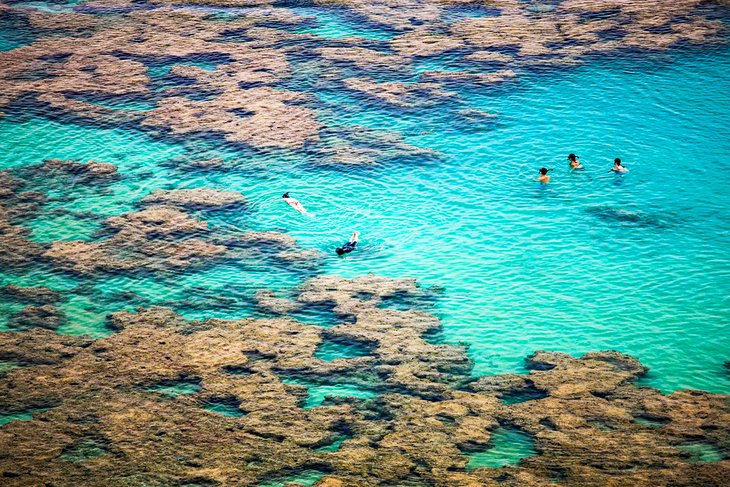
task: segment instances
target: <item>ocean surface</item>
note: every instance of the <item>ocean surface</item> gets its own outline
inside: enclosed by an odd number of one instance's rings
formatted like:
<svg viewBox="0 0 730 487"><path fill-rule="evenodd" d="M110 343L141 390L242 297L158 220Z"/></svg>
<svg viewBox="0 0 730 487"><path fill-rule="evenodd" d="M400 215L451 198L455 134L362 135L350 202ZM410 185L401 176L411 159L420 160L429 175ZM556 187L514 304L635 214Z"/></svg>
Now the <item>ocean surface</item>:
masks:
<svg viewBox="0 0 730 487"><path fill-rule="evenodd" d="M411 277L439 292L435 302L422 305L442 320L443 330L434 340L468 344L475 376L524 371L523 357L540 349L578 354L610 348L636 356L651 370L643 383L667 392L688 387L730 394L730 375L722 363L730 359L730 122L730 45L720 44L649 53L602 54L571 67L533 69L515 81L490 89L461 88L455 101L412 109L388 108L307 76L306 59L294 60L292 86L315 95L317 115L330 126L344 125L400 132L409 144L438 152L438 156L399 158L369 167L325 167L304 153L249 151L208 140L180 142L155 138L134 128L82 125L60 117L49 118L17 106L0 119L0 169L15 169L51 158L106 161L117 165L123 178L102 190L81 185L56 187L39 181L31 189L66 198L48 203L38 218L23 223L36 241L94 240L105 218L135 210L135 202L156 189L209 187L242 192L251 203L247 211L205 214L212 227L286 231L305 247L324 251L328 257L319 272L354 277L370 272L393 277ZM107 313L155 304L169 305L189 319L259 317L252 296L263 287L283 292L301 284L310 275L262 263L228 263L166 275L77 277L40 262L23 273L2 269L0 285L46 286L63 291L70 298L59 306L69 320L58 332L107 336ZM357 21L336 10L303 6L298 12L318 19L309 26L289 28L332 39L355 35L378 41L393 34ZM206 159L220 157L236 165L230 172L182 170L166 163L174 158ZM1 23L0 49L7 50L32 42L35 32ZM456 70L460 59L445 54L417 62L401 82L429 69ZM355 252L340 258L333 252L355 230L361 231L361 241ZM288 190L314 215L308 219L291 210L280 198ZM23 306L0 302L0 328ZM551 184L543 189L535 181L539 167L553 168ZM98 102L116 108L150 110L144 102ZM618 177L609 172L614 157L620 157L631 172ZM586 170L570 173L565 156L577 153ZM63 12L63 4L34 2L26 7ZM150 74L163 86L169 67L157 66ZM335 324L332 315L302 317L318 324ZM472 108L492 113L495 118L470 118ZM74 213L51 211L57 208L73 209ZM312 407L322 398L309 397Z"/></svg>

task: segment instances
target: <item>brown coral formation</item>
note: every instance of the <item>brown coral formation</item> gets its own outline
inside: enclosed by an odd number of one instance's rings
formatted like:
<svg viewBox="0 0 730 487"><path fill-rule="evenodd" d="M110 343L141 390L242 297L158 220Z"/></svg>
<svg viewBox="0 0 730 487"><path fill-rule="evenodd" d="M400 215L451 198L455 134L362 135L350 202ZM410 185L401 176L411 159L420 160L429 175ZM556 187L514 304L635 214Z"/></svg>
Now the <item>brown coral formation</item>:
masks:
<svg viewBox="0 0 730 487"><path fill-rule="evenodd" d="M463 348L427 344L420 335L439 324L436 319L422 312L387 308L394 295L406 300L428 293L412 280L396 280L370 275L352 281L328 275L311 280L295 292L289 308L331 303L337 316L354 315L356 320L329 329L288 319L188 322L164 307L113 314L110 324L118 333L95 341L60 336L43 330L0 334L0 359L27 365L7 372L0 381L5 412L36 410L33 422L13 422L0 429L0 469L7 486L50 482L61 485L137 482L156 484L252 485L310 468L324 475L317 485L549 485L556 480L565 485L724 485L730 473L730 460L695 463L682 447L698 441L727 454L730 417L730 397L686 390L667 395L631 383L646 370L637 360L616 352L597 352L578 357L540 351L528 359L529 374L471 379ZM533 436L537 455L523 459L519 466L467 470L468 452L489 447L490 434L502 425L519 428ZM356 383L380 394L371 401L339 398L307 410L300 407L307 385L287 385L291 377L301 378L299 384ZM370 343L368 355L325 362L315 356L318 346L334 337ZM499 398L528 389L542 391L539 397L511 403ZM226 416L205 407L224 403L240 413ZM326 449L337 437L345 440L339 448ZM168 391L174 384L187 385L183 393ZM640 418L655 418L657 426L642 424Z"/></svg>
<svg viewBox="0 0 730 487"><path fill-rule="evenodd" d="M99 271L105 272L181 269L205 263L220 257L225 253L227 249L196 236L207 231L207 224L171 207L156 206L137 212L107 219L106 226L113 235L103 240L94 242L80 241L55 241L43 256L61 268L82 274L89 274Z"/></svg>
<svg viewBox="0 0 730 487"><path fill-rule="evenodd" d="M308 58L311 77L325 83L332 78L346 79L347 87L396 107L414 107L453 95L443 87L463 83L490 85L515 77L531 66L570 66L590 55L624 49L664 50L678 45L716 42L726 29L720 21L710 20L702 10L703 0L640 2L570 0L546 6L515 0L483 3L498 14L447 21L449 10L466 5L462 1L322 0L317 4L345 8L367 22L394 34L388 42L378 43L355 37L334 40L291 31L308 20L285 8L270 8L271 1L206 0L194 3L238 7L265 6L247 9L221 23L202 9L180 7L179 2L157 1L156 8L139 11L131 1L119 0L112 6L106 2L84 2L88 11L113 8L119 11L112 19L91 13L8 12L22 16L43 35L30 45L0 53L0 109L21 100L35 103L49 114L102 123L131 125L161 135L178 138L217 136L226 141L259 149L317 150L322 164L371 164L372 156L346 143L333 149L321 135L329 130L314 109L319 100L292 84L293 61ZM453 54L459 69L423 72L418 83L412 83L414 60ZM148 110L115 109L92 101L96 98L141 100L153 106ZM485 63L499 63L505 70L481 72ZM169 68L162 76L154 69L165 66ZM199 67L199 63L214 64L214 69Z"/></svg>
<svg viewBox="0 0 730 487"><path fill-rule="evenodd" d="M364 94L370 97L388 104L400 107L413 107L421 105L425 105L427 101L432 101L454 98L457 94L443 90L440 84L432 83L406 83L390 82L378 83L370 78L348 78L342 81L348 89Z"/></svg>
<svg viewBox="0 0 730 487"><path fill-rule="evenodd" d="M147 196L142 199L142 203L149 204L159 204L192 209L222 209L241 205L245 202L245 198L238 191L228 191L206 188L197 188L194 189L158 190Z"/></svg>
<svg viewBox="0 0 730 487"><path fill-rule="evenodd" d="M25 183L21 180L12 176L6 171L0 171L0 266L7 269L17 269L27 265L40 255L42 251L41 247L29 239L30 231L23 227L15 224L17 218L29 216L38 210L39 204L45 199L42 194L29 191L21 191Z"/></svg>

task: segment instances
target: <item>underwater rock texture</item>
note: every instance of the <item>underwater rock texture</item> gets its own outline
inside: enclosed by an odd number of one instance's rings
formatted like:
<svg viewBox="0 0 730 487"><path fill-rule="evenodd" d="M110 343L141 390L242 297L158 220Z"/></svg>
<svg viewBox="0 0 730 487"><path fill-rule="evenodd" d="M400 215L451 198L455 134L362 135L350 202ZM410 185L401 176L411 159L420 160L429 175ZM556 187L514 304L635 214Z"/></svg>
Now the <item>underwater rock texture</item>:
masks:
<svg viewBox="0 0 730 487"><path fill-rule="evenodd" d="M0 359L26 365L6 372L0 381L4 413L34 411L32 422L12 422L0 428L0 463L4 484L107 485L111 483L246 485L283 478L299 470L314 469L326 475L316 485L548 485L556 480L565 485L725 485L730 473L730 460L695 463L681 446L700 441L726 454L730 447L730 397L683 390L669 395L632 383L647 370L635 359L617 352L595 352L578 358L559 353L537 352L526 360L530 374L471 378L464 348L425 343L422 333L439 326L438 320L422 311L388 309L387 302L395 296L403 303L430 293L412 281L368 275L352 280L327 275L312 279L299 288L282 312L328 303L343 322L332 328L302 324L290 318L189 322L165 307L115 313L109 319L115 335L97 340L68 337L40 329L24 333L0 333ZM468 452L488 448L491 434L503 424L531 434L537 454L523 459L519 466L467 469ZM378 393L376 399L333 398L314 408L301 408L309 385L351 383ZM320 343L332 339L368 344L367 355L325 362L314 355ZM510 404L499 398L525 389L540 390L540 397ZM229 404L242 414L226 415L204 408L209 404ZM339 449L320 449L345 435ZM638 418L654 418L659 426L642 425Z"/></svg>
<svg viewBox="0 0 730 487"><path fill-rule="evenodd" d="M335 145L323 135L334 129L322 121L314 108L318 100L292 82L294 69L301 69L301 59L307 58L310 77L324 84L343 78L348 88L396 108L419 106L455 96L447 88L455 82L488 86L519 77L532 66L572 66L587 56L624 49L663 50L679 45L717 42L725 28L720 21L709 19L700 7L707 2L696 0L640 2L570 0L546 4L513 0L467 3L488 8L490 15L449 19L449 9L465 5L462 1L362 0L321 0L317 3L340 7L393 34L384 45L354 36L332 39L286 30L312 19L285 8L257 8L238 11L223 23L202 9L174 7L181 3L159 0L142 10L132 0L118 0L113 3L86 1L83 8L115 11L114 19L82 12L52 13L6 8L7 14L22 17L42 34L34 43L0 53L0 109L22 100L42 112L93 122L137 127L159 135L181 139L211 136L260 150L311 150L331 155L325 161L334 165L372 164L375 156L342 140ZM423 73L415 85L410 70L415 60L454 55L459 69L446 71L435 69ZM201 0L193 3L238 7L272 5L268 0ZM149 109L111 108L103 103L120 98L151 104ZM356 136L359 127L337 127Z"/></svg>

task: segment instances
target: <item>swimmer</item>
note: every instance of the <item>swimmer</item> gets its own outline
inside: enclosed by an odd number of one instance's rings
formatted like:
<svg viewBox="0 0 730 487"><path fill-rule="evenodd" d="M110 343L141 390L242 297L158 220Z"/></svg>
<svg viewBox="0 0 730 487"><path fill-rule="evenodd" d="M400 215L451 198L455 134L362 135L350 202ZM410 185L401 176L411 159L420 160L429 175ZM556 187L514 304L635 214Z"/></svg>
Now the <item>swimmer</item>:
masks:
<svg viewBox="0 0 730 487"><path fill-rule="evenodd" d="M614 161L614 165L612 169L610 171L615 173L622 174L629 172L627 168L622 165L622 162L620 158L615 158Z"/></svg>
<svg viewBox="0 0 730 487"><path fill-rule="evenodd" d="M539 170L540 175L536 180L540 182L543 185L547 185L550 181L551 177L547 174L549 170L549 169L543 167Z"/></svg>
<svg viewBox="0 0 730 487"><path fill-rule="evenodd" d="M336 253L339 255L343 255L343 254L352 252L357 244L359 240L360 231L355 231L351 236L346 244L336 249Z"/></svg>
<svg viewBox="0 0 730 487"><path fill-rule="evenodd" d="M282 197L286 203L290 205L294 209L303 215L310 215L299 201L289 196L289 192L286 192Z"/></svg>
<svg viewBox="0 0 730 487"><path fill-rule="evenodd" d="M572 153L568 155L569 164L571 168L571 170L584 169L583 165L578 161L579 157Z"/></svg>

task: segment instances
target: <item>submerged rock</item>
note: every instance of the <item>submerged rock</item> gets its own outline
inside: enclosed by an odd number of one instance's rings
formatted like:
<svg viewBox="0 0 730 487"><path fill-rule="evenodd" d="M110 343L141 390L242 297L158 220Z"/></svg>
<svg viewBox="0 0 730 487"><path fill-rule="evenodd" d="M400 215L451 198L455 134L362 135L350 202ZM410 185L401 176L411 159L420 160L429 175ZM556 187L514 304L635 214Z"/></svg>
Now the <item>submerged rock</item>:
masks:
<svg viewBox="0 0 730 487"><path fill-rule="evenodd" d="M45 304L43 305L28 305L21 311L11 316L8 322L9 327L15 329L26 329L36 327L50 329L55 329L62 323L64 316L60 310L51 304Z"/></svg>
<svg viewBox="0 0 730 487"><path fill-rule="evenodd" d="M239 192L204 188L199 188L195 189L158 190L142 199L142 203L164 204L194 209L220 209L237 206L244 204L246 200Z"/></svg>
<svg viewBox="0 0 730 487"><path fill-rule="evenodd" d="M323 275L307 282L280 312L316 303L333 302L335 312L356 314L356 321L326 329L285 318L189 322L168 309L156 308L112 314L109 325L118 332L107 338L89 340L35 330L25 333L0 333L0 359L25 364L0 376L0 392L5 410L49 409L21 426L14 421L0 428L0 469L9 485L28 485L51 479L62 486L93 482L114 483L132 478L160 484L197 482L248 485L290 477L294 471L317 470L321 485L423 484L428 485L550 485L555 482L567 485L722 485L730 472L730 461L715 452L727 452L730 420L730 397L684 390L668 395L632 384L646 369L634 358L610 350L574 357L560 353L538 352L528 358L529 374L470 379L462 348L426 345L419 335L439 322L426 313L379 308L380 301L396 293L412 297L427 292L411 280L368 275L352 280ZM506 428L523 432L535 447L519 464L497 468L468 468L469 452L489 450L493 434ZM370 389L369 400L341 397L303 410L302 397L317 389L347 383ZM324 340L355 341L371 344L359 354L326 362L316 356ZM529 386L545 392L516 403L506 403L499 398ZM699 443L714 451L711 461L699 462L683 448ZM663 418L659 429L636 423L635 417ZM261 292L261 301L280 298ZM321 448L339 438L337 448ZM41 437L45 448L36 448Z"/></svg>
<svg viewBox="0 0 730 487"><path fill-rule="evenodd" d="M60 292L43 286L35 287L22 287L14 285L7 285L0 288L0 297L8 297L23 302L28 302L41 305L48 304L53 304L61 300L62 296Z"/></svg>

